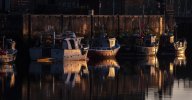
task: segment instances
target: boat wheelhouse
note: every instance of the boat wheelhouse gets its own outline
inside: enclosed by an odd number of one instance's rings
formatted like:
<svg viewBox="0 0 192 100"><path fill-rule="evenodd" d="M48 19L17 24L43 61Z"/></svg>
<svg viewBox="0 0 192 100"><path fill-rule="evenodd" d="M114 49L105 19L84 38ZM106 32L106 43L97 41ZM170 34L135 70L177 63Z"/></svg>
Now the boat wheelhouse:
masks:
<svg viewBox="0 0 192 100"><path fill-rule="evenodd" d="M115 57L120 48L120 46L117 42L116 38L112 37L108 37L104 35L100 35L99 37L95 37L91 42L91 46L90 47L88 56L91 58L93 58L94 56L105 57L103 58L108 57Z"/></svg>

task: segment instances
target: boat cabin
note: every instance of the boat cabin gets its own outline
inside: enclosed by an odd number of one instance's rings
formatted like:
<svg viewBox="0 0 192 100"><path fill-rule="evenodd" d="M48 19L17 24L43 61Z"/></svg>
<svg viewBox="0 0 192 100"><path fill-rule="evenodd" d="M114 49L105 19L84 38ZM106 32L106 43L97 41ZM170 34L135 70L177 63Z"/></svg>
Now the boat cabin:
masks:
<svg viewBox="0 0 192 100"><path fill-rule="evenodd" d="M5 45L7 49L10 49L15 50L16 42L11 39L6 39L6 45Z"/></svg>
<svg viewBox="0 0 192 100"><path fill-rule="evenodd" d="M157 35L149 34L144 37L144 41L145 45L149 46L153 46L157 43L156 36Z"/></svg>
<svg viewBox="0 0 192 100"><path fill-rule="evenodd" d="M74 32L70 31L67 31L63 33L63 37L66 38L76 38L76 36Z"/></svg>
<svg viewBox="0 0 192 100"><path fill-rule="evenodd" d="M172 34L164 34L162 35L160 41L161 39L160 43L161 41L161 44L166 44L164 45L169 44L175 43L174 42L174 35Z"/></svg>
<svg viewBox="0 0 192 100"><path fill-rule="evenodd" d="M77 49L81 48L81 41L83 37L78 37L80 38L67 38L63 40L62 45L62 49Z"/></svg>
<svg viewBox="0 0 192 100"><path fill-rule="evenodd" d="M116 38L111 38L104 35L101 35L101 36L94 38L93 42L92 47L102 47L111 48L115 46L116 44Z"/></svg>

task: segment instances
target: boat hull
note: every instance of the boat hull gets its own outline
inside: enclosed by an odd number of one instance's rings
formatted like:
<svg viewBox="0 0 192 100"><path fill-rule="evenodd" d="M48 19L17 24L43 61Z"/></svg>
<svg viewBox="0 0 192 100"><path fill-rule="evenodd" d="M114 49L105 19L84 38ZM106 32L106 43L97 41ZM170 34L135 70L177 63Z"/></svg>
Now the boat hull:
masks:
<svg viewBox="0 0 192 100"><path fill-rule="evenodd" d="M63 59L66 60L87 60L87 58L88 50L73 49L70 50L66 49L68 50L58 49L51 49L51 57L58 61L63 60Z"/></svg>
<svg viewBox="0 0 192 100"><path fill-rule="evenodd" d="M106 49L108 50L102 49L89 49L88 57L90 58L101 57L107 58L114 57L115 57L120 48L120 46L115 47L117 48L111 49Z"/></svg>
<svg viewBox="0 0 192 100"><path fill-rule="evenodd" d="M74 49L59 49L51 48L47 49L39 48L30 48L30 54L31 60L36 60L40 58L53 58L55 62L56 61L71 60L87 60L87 56L88 50ZM43 54L43 52L47 52L48 51L47 56L46 54ZM43 51L46 50L47 50L47 51Z"/></svg>
<svg viewBox="0 0 192 100"><path fill-rule="evenodd" d="M135 55L149 56L153 56L157 55L158 50L158 46L147 47L145 46L135 46L134 49Z"/></svg>

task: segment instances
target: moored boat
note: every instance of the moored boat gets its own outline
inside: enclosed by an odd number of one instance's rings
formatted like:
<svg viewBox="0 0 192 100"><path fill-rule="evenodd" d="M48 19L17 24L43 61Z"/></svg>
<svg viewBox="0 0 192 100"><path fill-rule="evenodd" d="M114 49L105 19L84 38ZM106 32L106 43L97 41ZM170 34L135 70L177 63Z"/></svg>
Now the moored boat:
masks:
<svg viewBox="0 0 192 100"><path fill-rule="evenodd" d="M184 38L183 40L178 40L178 41L174 43L174 45L176 56L181 56L185 55L185 51L187 47L187 42Z"/></svg>
<svg viewBox="0 0 192 100"><path fill-rule="evenodd" d="M162 55L171 55L180 56L185 55L185 51L187 47L187 41L184 39L176 40L174 39L174 35L171 33L167 34L163 34L160 39L159 54Z"/></svg>
<svg viewBox="0 0 192 100"><path fill-rule="evenodd" d="M90 46L88 55L90 58L94 58L95 56L107 58L108 57L115 57L120 48L120 46L117 42L116 38L114 38L108 37L102 34L103 35L98 36L100 37L95 37L91 42L91 46Z"/></svg>
<svg viewBox="0 0 192 100"><path fill-rule="evenodd" d="M139 34L135 34L131 36L131 40L130 40L132 44L129 44L131 45L125 47L126 50L130 53L135 56L155 56L157 54L159 46L159 41L158 43L156 35L151 34L147 34L144 36L143 37Z"/></svg>
<svg viewBox="0 0 192 100"><path fill-rule="evenodd" d="M87 58L88 48L89 47L81 43L81 39L82 41L83 37L76 37L75 33L70 31L66 31L65 33L56 35L55 32L54 32L50 34L45 34L51 36L48 38L42 39L46 41L42 42L41 41L41 45L37 47L34 47L30 48L30 56L32 60L36 60L42 58L53 58L55 62L56 61L71 60L86 60Z"/></svg>
<svg viewBox="0 0 192 100"><path fill-rule="evenodd" d="M6 39L5 43L3 38L3 45L2 43L3 46L0 50L0 63L5 63L14 62L16 58L17 50L15 49L16 43L16 42L11 39Z"/></svg>

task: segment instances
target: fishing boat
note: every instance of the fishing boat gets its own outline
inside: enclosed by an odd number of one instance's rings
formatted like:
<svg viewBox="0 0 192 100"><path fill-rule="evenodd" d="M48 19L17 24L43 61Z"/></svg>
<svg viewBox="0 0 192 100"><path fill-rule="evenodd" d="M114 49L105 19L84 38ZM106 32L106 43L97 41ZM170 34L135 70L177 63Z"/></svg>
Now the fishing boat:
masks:
<svg viewBox="0 0 192 100"><path fill-rule="evenodd" d="M37 46L30 48L30 54L31 60L37 60L43 58L49 58L54 59L53 61L73 60L87 60L88 46L89 45L82 44L81 39L82 41L83 37L76 37L76 34L74 32L70 31L67 31L62 34L57 34L54 32L46 34L45 35L44 33L45 37L41 36L41 41L39 46Z"/></svg>
<svg viewBox="0 0 192 100"><path fill-rule="evenodd" d="M107 37L106 35L102 34L97 37L93 37L95 38L91 40L91 45L89 49L88 55L90 58L94 58L95 56L100 57L105 57L103 58L111 57L115 57L120 48L120 46L117 42L116 38L112 37Z"/></svg>
<svg viewBox="0 0 192 100"><path fill-rule="evenodd" d="M15 47L16 46L16 42L11 39L6 39L3 37L2 45L3 45L1 49L0 47L0 63L5 63L14 62L16 58L17 51Z"/></svg>
<svg viewBox="0 0 192 100"><path fill-rule="evenodd" d="M157 54L159 46L159 43L156 37L156 35L151 34L147 34L144 36L139 35L141 34L134 34L129 38L128 42L131 42L131 44L127 46L125 46L125 50L131 55L136 56L155 56Z"/></svg>
<svg viewBox="0 0 192 100"><path fill-rule="evenodd" d="M174 35L171 33L166 34L166 33L162 35L160 39L159 54L162 55L171 55L180 56L185 55L185 51L187 47L187 41L184 39L176 40L174 39Z"/></svg>
<svg viewBox="0 0 192 100"><path fill-rule="evenodd" d="M185 51L187 47L187 41L184 39L180 40L179 40L174 43L174 45L176 56L181 56L185 55Z"/></svg>
<svg viewBox="0 0 192 100"><path fill-rule="evenodd" d="M147 34L147 35L140 39L140 42L135 44L134 49L136 51L136 55L146 55L153 56L157 54L159 46L159 44L156 38L156 35L151 34Z"/></svg>

